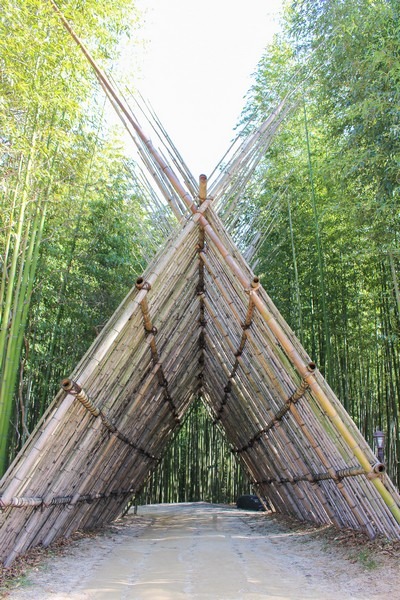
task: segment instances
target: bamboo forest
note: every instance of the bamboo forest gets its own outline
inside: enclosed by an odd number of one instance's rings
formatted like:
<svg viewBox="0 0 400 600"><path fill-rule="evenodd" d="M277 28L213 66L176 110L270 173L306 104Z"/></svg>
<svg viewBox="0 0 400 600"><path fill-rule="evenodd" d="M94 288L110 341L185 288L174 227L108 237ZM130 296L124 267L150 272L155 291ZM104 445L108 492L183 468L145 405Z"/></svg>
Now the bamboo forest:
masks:
<svg viewBox="0 0 400 600"><path fill-rule="evenodd" d="M281 29L261 55L235 129L241 137L253 132L284 100L286 108L251 176L241 183L244 191L225 204L219 215L231 237L279 310L371 447L375 447L374 432L385 432L384 463L395 486L400 486L400 110L400 3L396 0L290 0L284 4ZM174 218L165 203L154 194L145 174L126 149L122 128L109 117L108 99L82 53L62 26L49 0L4 0L0 17L0 176L0 258L2 270L0 289L0 476L5 472L47 410L63 380L75 367L172 231ZM250 493L252 488L230 445L199 399L195 402L141 491L141 502L211 501L233 503L239 495ZM135 103L135 36L139 36L143 18L132 0L59 0L57 4L99 63ZM129 39L133 73L117 69L120 53Z"/></svg>

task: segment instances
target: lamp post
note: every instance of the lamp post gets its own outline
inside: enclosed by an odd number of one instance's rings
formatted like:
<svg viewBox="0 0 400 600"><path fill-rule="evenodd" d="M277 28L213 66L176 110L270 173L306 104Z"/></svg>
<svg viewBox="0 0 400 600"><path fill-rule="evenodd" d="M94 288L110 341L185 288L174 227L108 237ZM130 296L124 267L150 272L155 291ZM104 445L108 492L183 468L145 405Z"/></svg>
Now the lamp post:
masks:
<svg viewBox="0 0 400 600"><path fill-rule="evenodd" d="M384 461L384 451L385 437L385 433L381 431L377 430L376 430L373 435L374 440L376 449L377 449L377 455L378 459L382 464Z"/></svg>

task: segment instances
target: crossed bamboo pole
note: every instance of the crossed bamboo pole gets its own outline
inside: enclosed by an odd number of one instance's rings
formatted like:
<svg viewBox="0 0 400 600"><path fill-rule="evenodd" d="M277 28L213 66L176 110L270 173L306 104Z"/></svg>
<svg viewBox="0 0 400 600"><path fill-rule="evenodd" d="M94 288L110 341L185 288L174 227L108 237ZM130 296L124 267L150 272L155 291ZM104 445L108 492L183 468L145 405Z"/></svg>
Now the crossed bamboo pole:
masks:
<svg viewBox="0 0 400 600"><path fill-rule="evenodd" d="M186 206L206 235L216 247L221 257L244 291L248 293L251 288L251 283L247 275L226 247L203 213L206 208L205 203L199 208L195 203L190 193L182 185L172 169L157 150L121 100L106 75L99 67L83 43L76 34L53 0L49 0L53 8L58 15L63 25L78 45L91 65L99 81L112 101L124 118L124 124L128 123L132 126L142 143L166 177L172 187ZM319 384L314 374L308 371L307 365L260 295L254 294L253 299L254 304L262 318L282 347L303 381L307 383L314 398L329 418L363 468L366 475L370 475L371 481L397 521L400 525L400 510L396 502L379 477L372 477L373 469L368 458L352 434Z"/></svg>

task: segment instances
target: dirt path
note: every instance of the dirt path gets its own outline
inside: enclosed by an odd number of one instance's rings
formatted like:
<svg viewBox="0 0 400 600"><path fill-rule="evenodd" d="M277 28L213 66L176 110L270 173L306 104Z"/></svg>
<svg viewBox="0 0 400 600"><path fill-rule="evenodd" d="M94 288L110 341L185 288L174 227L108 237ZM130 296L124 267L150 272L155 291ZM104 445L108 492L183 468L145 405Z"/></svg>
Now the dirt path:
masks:
<svg viewBox="0 0 400 600"><path fill-rule="evenodd" d="M201 503L139 507L138 516L129 516L102 534L93 538L84 538L68 547L62 556L47 557L39 567L29 573L22 585L9 591L5 597L11 600L37 599L80 600L179 600L183 599L240 600L400 600L400 570L395 562L382 567L370 564L364 566L345 557L338 547L332 548L321 538L316 538L311 529L290 530L275 519L262 514Z"/></svg>

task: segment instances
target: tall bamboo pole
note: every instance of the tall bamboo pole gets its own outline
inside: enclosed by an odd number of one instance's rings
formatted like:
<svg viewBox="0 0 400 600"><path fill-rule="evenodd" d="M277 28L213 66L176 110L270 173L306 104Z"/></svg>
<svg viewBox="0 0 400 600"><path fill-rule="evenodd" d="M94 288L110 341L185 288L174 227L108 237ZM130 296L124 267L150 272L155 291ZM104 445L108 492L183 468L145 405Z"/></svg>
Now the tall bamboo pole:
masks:
<svg viewBox="0 0 400 600"><path fill-rule="evenodd" d="M324 337L322 346L324 350L323 357L326 367L324 375L328 378L331 372L330 327L329 326L328 313L326 300L325 277L325 272L323 252L322 247L318 214L316 203L316 198L314 182L314 175L313 166L311 158L311 149L307 115L305 98L303 96L303 103L304 123L306 140L307 158L309 173L309 177L311 192L311 201L314 220L316 245L317 251L318 268L320 295L322 306L323 327Z"/></svg>
<svg viewBox="0 0 400 600"><path fill-rule="evenodd" d="M28 193L34 158L37 134L34 130L31 141L31 146L25 170L23 187L21 193L21 200L16 232L15 233L12 259L8 277L7 288L0 332L0 371L1 377L0 381L1 385L0 394L0 475L3 474L8 462L8 452L10 423L13 407L13 396L10 390L10 365L13 341L9 336L9 331L8 327L13 306L13 296L15 296L18 285L17 271L20 254L21 243L23 243L22 235L25 222L25 215L28 205Z"/></svg>
<svg viewBox="0 0 400 600"><path fill-rule="evenodd" d="M196 207L190 194L181 184L173 171L153 145L152 142L146 135L132 116L129 110L121 100L114 88L109 79L99 67L94 59L86 47L75 32L53 0L48 0L59 17L63 25L80 48L92 67L100 83L126 120L133 128L145 147L165 174L174 189L180 197L193 213L196 212Z"/></svg>

